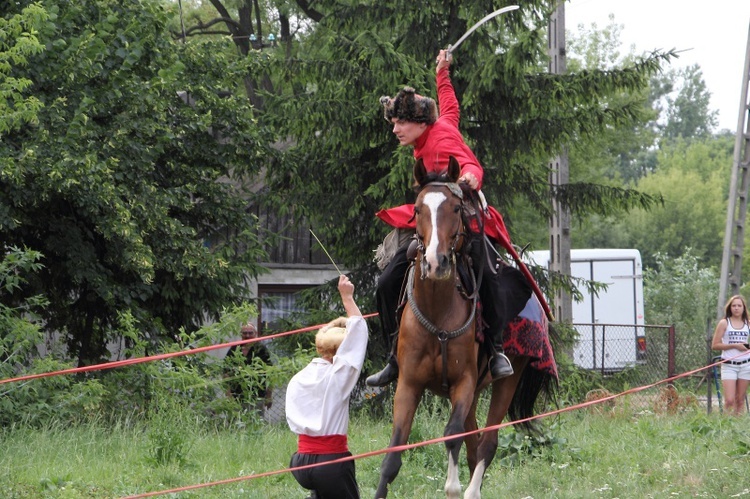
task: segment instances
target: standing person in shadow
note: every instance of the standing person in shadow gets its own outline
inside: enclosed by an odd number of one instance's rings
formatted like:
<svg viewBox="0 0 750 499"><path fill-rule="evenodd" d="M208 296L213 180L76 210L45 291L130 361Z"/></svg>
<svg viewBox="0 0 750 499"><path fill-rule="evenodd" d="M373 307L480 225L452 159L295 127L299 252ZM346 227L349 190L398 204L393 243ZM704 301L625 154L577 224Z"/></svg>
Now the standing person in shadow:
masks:
<svg viewBox="0 0 750 499"><path fill-rule="evenodd" d="M231 346L225 357L225 361L227 361L226 376L231 378L227 383L227 395L235 398L247 409L254 409L262 414L263 408L269 409L272 404L272 391L268 381L266 369L272 365L270 354L266 346L258 342ZM252 380L249 391L246 383L242 382L240 371L244 366L255 366L259 368L257 372L258 377ZM248 323L241 328L241 340L248 340L258 338L258 331L253 324ZM243 358L244 362L237 361L239 355Z"/></svg>
<svg viewBox="0 0 750 499"><path fill-rule="evenodd" d="M286 416L289 427L298 437L298 449L292 456L290 466L295 467L326 462L350 456L347 440L350 396L362 371L368 340L368 330L367 325L353 297L354 286L346 276L340 275L338 288L347 316L336 319L320 329L315 338L316 351L320 357L314 359L290 380L286 394ZM308 499L356 499L360 497L355 475L354 460L291 472L299 484L312 492Z"/></svg>

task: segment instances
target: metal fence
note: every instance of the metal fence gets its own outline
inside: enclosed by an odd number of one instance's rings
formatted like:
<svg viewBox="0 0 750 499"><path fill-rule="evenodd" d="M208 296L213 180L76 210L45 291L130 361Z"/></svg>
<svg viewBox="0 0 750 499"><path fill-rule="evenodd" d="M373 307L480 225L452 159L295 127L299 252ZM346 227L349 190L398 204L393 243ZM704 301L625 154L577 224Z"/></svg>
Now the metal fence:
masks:
<svg viewBox="0 0 750 499"><path fill-rule="evenodd" d="M634 388L652 384L673 376L678 373L675 326L657 325L608 324L572 324L578 333L578 339L572 350L567 353L578 371L578 377L585 376L587 382L582 385L589 393L574 393L572 398L564 402L571 404L606 397ZM626 405L637 410L651 410L661 412L670 409L666 406L674 400L674 386L659 385L652 390L643 390L617 400L616 405ZM563 391L569 390L567 376L572 377L571 373L562 372L560 382ZM686 386L694 383L688 382Z"/></svg>
<svg viewBox="0 0 750 499"><path fill-rule="evenodd" d="M636 378L649 383L674 375L675 371L675 326L615 324L597 324L572 324L579 336L577 343L573 349L573 361L578 367L598 371L604 376L634 370L637 374Z"/></svg>
<svg viewBox="0 0 750 499"><path fill-rule="evenodd" d="M683 337L676 333L674 326L649 325L645 326L603 324L574 324L579 334L579 341L573 352L574 361L578 367L583 367L599 376L597 382L601 384L601 393L592 394L592 398L618 393L627 389L647 385L710 365L718 361L718 357L714 357L710 346L711 338L710 329L706 337L707 360L703 355L701 344L703 339ZM641 391L628 396L635 408L648 408L658 411L673 411L685 407L706 407L707 412L722 411L722 399L719 367L712 367L658 386L651 390ZM624 363L620 368L615 365L624 359ZM563 377L561 384L566 382ZM633 359L634 347L636 352Z"/></svg>

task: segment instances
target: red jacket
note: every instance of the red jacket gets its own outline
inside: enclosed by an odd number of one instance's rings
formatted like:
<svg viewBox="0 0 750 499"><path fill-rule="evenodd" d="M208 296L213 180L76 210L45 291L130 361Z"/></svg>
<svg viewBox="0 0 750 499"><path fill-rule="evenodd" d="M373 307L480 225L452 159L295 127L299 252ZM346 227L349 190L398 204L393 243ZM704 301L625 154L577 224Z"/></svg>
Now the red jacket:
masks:
<svg viewBox="0 0 750 499"><path fill-rule="evenodd" d="M450 156L454 156L461 166L461 174L472 173L478 180L478 190L482 187L483 169L473 152L466 144L458 128L460 115L459 105L449 75L448 68L443 68L436 75L440 115L436 122L428 126L416 142L414 148L414 159L422 159L428 172L446 172ZM389 209L381 210L375 215L395 228L415 228L413 217L413 203ZM507 249L510 245L510 240L501 215L491 206L484 219L485 233ZM478 227L471 227L476 232Z"/></svg>

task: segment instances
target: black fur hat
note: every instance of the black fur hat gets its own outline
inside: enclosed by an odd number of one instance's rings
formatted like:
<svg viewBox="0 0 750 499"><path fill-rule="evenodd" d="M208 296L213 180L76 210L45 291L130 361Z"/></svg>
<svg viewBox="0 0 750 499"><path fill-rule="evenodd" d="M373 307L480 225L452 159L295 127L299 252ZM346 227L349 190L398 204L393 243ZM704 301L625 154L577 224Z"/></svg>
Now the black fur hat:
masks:
<svg viewBox="0 0 750 499"><path fill-rule="evenodd" d="M405 87L394 97L382 96L379 101L384 107L384 117L389 122L394 118L401 120L419 123L433 124L437 119L438 115L436 102L431 98L418 95L412 87Z"/></svg>

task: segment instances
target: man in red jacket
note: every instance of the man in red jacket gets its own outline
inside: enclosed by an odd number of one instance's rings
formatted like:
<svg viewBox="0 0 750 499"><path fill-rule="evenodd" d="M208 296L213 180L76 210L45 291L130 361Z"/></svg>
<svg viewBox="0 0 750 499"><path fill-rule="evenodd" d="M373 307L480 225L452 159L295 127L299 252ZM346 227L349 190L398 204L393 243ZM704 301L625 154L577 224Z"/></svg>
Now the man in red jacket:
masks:
<svg viewBox="0 0 750 499"><path fill-rule="evenodd" d="M483 168L464 140L459 130L459 105L449 75L450 60L445 50L441 50L437 58L436 75L440 115L433 99L416 94L413 88L405 87L394 98L381 97L385 118L393 124L393 131L402 146L414 146L414 159L422 159L428 172L446 172L450 156L455 157L461 166L460 182L464 182L475 191L482 188ZM508 358L503 354L502 333L506 326L525 306L531 295L531 287L523 274L513 267L502 264L494 269L481 265L481 244L486 244L484 240L476 237L471 249L475 271L484 268L480 290L483 317L487 326L487 339L493 348L489 366L493 380L514 374ZM379 278L376 296L381 325L388 344L393 344L398 333L397 314L399 292L408 266L407 243L399 248ZM485 234L507 248L511 244L500 214L491 207L484 217ZM405 205L379 212L377 216L396 228L413 228L413 205ZM366 383L371 386L385 386L398 377L398 365L393 350L385 369L367 378ZM487 248L488 254L493 254L494 248Z"/></svg>

